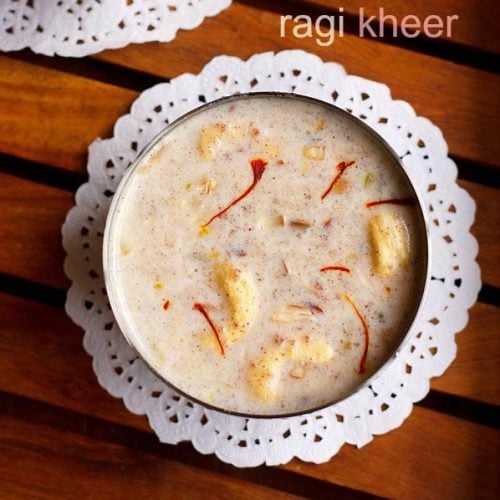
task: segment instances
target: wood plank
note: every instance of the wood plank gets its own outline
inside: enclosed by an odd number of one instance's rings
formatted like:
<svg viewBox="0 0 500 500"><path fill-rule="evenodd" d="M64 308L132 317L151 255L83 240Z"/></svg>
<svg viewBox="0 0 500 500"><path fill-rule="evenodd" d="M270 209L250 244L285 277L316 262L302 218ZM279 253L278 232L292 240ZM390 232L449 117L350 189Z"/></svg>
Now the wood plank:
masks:
<svg viewBox="0 0 500 500"><path fill-rule="evenodd" d="M418 114L429 118L442 129L453 155L494 165L500 156L500 143L496 139L497 121L500 90L500 76L393 46L347 34L342 38L338 38L332 47L321 47L312 39L295 39L288 29L286 37L280 39L280 15L247 4L233 3L231 7L214 18L209 19L193 32L181 32L170 44L133 44L121 50L103 52L95 57L99 59L160 76L171 77L184 72L199 72L201 67L212 58L221 54L234 55L245 59L257 52L290 49L302 49L315 53L326 61L335 61L341 63L349 73L386 83L391 88L393 97L405 100L412 104Z"/></svg>
<svg viewBox="0 0 500 500"><path fill-rule="evenodd" d="M500 240L500 197L497 189L474 183L465 181L459 181L459 185L468 191L470 195L474 198L477 208L474 225L472 227L472 232L477 239L479 244L479 251L478 262L481 268L482 281L493 286L500 287L500 270L498 264L498 247Z"/></svg>
<svg viewBox="0 0 500 500"><path fill-rule="evenodd" d="M62 269L64 254L61 245L60 229L68 210L73 204L73 195L65 191L14 177L6 174L0 174L0 184L2 188L0 195L0 271L37 282L66 288L68 284ZM464 181L460 181L461 186L468 190L477 202L476 222L472 230L481 245L478 261L481 267L484 282L494 286L500 286L500 271L497 260L496 242L500 240L500 200L495 189Z"/></svg>
<svg viewBox="0 0 500 500"><path fill-rule="evenodd" d="M344 0L340 3L336 0L294 0L299 5L304 5L304 13L307 13L307 5L312 5L326 9L338 10L339 5L343 7L345 12L359 17L361 6L364 10L364 18L375 15L380 18L380 7L383 6L385 15L395 15L399 23L406 15L416 15L423 22L427 16L438 15L446 22L446 16L458 15L459 19L453 22L451 41L470 46L490 52L498 52L499 46L497 35L497 20L500 15L500 4L494 0L483 1L480 5L468 0L414 0L410 4L396 0L386 0L382 3L376 0L366 0L362 2L351 0ZM440 38L445 39L444 33Z"/></svg>
<svg viewBox="0 0 500 500"><path fill-rule="evenodd" d="M436 378L432 380L431 387L444 392L458 395L500 406L500 379L498 375L498 366L500 366L500 339L497 326L500 319L500 311L498 307L485 304L477 303L470 311L469 323L465 330L456 336L458 348L457 357L453 363L443 376Z"/></svg>
<svg viewBox="0 0 500 500"><path fill-rule="evenodd" d="M0 270L6 273L45 284L66 288L69 284L62 267L64 256L61 239L61 227L67 212L74 203L72 193L28 181L4 174L0 174L0 183L2 187L0 193Z"/></svg>
<svg viewBox="0 0 500 500"><path fill-rule="evenodd" d="M37 400L45 401L89 415L95 415L110 421L145 430L149 428L145 418L128 412L121 401L110 396L99 386L92 368L92 360L85 352L82 345L83 331L73 323L62 309L35 303L27 300L0 293L0 344L1 348L0 379L0 389Z"/></svg>
<svg viewBox="0 0 500 500"><path fill-rule="evenodd" d="M144 498L199 499L213 498L224 499L283 499L299 497L211 471L206 471L152 454L105 442L86 436L0 415L0 480L3 499L34 498L76 498L109 498L132 499Z"/></svg>
<svg viewBox="0 0 500 500"><path fill-rule="evenodd" d="M391 497L412 497L425 494L426 498L453 497L462 491L467 498L474 491L494 492L496 468L495 459L497 434L489 428L443 415L417 406L411 416L401 428L385 436L378 437L361 451L347 445L329 462L318 466L294 460L283 469L351 488ZM90 367L90 360L81 347L81 333L59 309L34 303L0 293L0 389L57 406L150 432L144 418L130 414L119 401L106 394L99 387ZM480 344L486 330L475 332L464 331L461 336L473 335ZM399 464L396 476L386 463ZM490 328L490 335L496 336L495 328Z"/></svg>
<svg viewBox="0 0 500 500"><path fill-rule="evenodd" d="M0 56L0 151L23 158L78 172L85 172L88 145L97 137L109 137L112 133L112 128L116 119L127 112L136 95L131 91L53 70L25 63L6 56Z"/></svg>
<svg viewBox="0 0 500 500"><path fill-rule="evenodd" d="M391 87L394 97L409 101L420 115L427 116L442 128L452 153L459 157L494 165L500 156L500 143L496 139L496 119L498 114L499 76L384 44L348 35L338 40L333 47L320 47L311 39L279 38L280 19L279 15L236 3L220 15L207 21L195 31L182 33L170 44L134 44L124 49L104 52L96 57L102 60L163 77L171 77L187 71L196 72L213 57L225 53L247 58L256 52L297 48L311 51L326 60L335 60L343 64L348 72L387 83ZM0 57L0 151L32 160L78 171L84 171L87 145L97 136L108 137L116 118L127 112L137 94L132 91L16 60L7 56ZM238 44L233 42L238 32Z"/></svg>
<svg viewBox="0 0 500 500"><path fill-rule="evenodd" d="M499 490L499 434L495 430L415 406L411 415L401 427L385 435L375 437L374 441L361 449L345 445L332 460L320 466L295 460L284 467L289 470L341 485L348 484L352 488L391 498L424 498L429 499L466 498L497 498Z"/></svg>
<svg viewBox="0 0 500 500"><path fill-rule="evenodd" d="M106 418L119 413L120 407L113 398L103 399L104 391L97 386L89 357L85 354L81 345L82 333L65 314L63 310L0 293L0 345L5 359L0 367L0 390L9 390L35 399L39 397L80 412L87 413L92 411L93 405L89 406L88 395L104 401L100 405L101 417ZM500 318L500 308L483 304L477 304L470 310L470 321L465 330L457 336L458 352L456 361L444 376L433 380L432 386L445 393L465 397L492 404L500 404L499 381L495 374L500 355L500 346L496 326ZM120 423L136 426L142 419L134 415ZM44 364L38 362L43 352ZM16 387L12 388L12 380L16 380ZM51 367L48 373L46 363Z"/></svg>

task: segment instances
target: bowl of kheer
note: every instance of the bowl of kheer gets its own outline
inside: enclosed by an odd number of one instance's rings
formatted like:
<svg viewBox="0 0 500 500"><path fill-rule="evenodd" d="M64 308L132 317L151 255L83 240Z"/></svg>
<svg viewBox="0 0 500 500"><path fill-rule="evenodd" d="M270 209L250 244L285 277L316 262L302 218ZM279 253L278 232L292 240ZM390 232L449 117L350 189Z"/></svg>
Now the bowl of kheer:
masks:
<svg viewBox="0 0 500 500"><path fill-rule="evenodd" d="M248 417L283 417L313 411L343 400L369 384L393 360L412 333L429 279L429 240L426 219L420 198L395 152L373 130L352 115L328 103L300 95L268 92L230 96L199 107L170 124L149 144L128 169L114 197L107 220L103 252L106 286L113 312L124 337L156 375L182 395L209 408Z"/></svg>

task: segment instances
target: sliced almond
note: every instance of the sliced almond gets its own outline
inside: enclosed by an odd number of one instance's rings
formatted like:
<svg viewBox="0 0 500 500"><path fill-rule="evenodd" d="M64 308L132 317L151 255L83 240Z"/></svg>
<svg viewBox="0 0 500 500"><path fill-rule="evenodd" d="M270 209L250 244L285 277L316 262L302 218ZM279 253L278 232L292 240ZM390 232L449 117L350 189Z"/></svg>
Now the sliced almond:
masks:
<svg viewBox="0 0 500 500"><path fill-rule="evenodd" d="M305 374L305 370L303 367L299 366L297 367L296 367L290 371L290 376L293 378L297 379L301 379L303 378Z"/></svg>
<svg viewBox="0 0 500 500"><path fill-rule="evenodd" d="M282 260L283 265L286 275L290 275L291 273L287 263L285 259Z"/></svg>
<svg viewBox="0 0 500 500"><path fill-rule="evenodd" d="M281 323L295 322L296 321L310 320L313 318L313 314L311 310L305 307L298 305L287 305L285 310L272 316L271 317L271 321Z"/></svg>

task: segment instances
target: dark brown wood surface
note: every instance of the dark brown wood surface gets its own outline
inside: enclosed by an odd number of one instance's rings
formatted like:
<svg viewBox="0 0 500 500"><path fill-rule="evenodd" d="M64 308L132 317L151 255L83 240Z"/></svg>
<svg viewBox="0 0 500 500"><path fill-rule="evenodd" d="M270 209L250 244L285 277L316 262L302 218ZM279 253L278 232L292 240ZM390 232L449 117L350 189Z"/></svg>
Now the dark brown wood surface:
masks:
<svg viewBox="0 0 500 500"><path fill-rule="evenodd" d="M421 35L410 43L401 39L372 40L358 37L355 28L359 6L371 15L379 10L377 1L336 3L331 0L234 1L230 8L193 31L181 31L172 43L135 45L82 59L49 58L24 51L0 55L0 374L0 498L266 498L270 497L351 498L373 495L394 498L497 498L499 494L498 406L500 402L499 361L499 221L498 172L500 148L498 125L500 79L495 70L498 62L497 3L460 0L401 2L394 0L382 2L386 12L397 16L460 15L452 40L429 40ZM62 269L61 225L74 200L75 189L85 180L87 147L96 137L110 137L116 119L125 114L142 90L184 72L198 72L214 55L227 54L245 58L257 52L298 48L313 52L325 60L340 62L348 72L389 84L394 97L410 101L418 114L428 117L441 128L458 167L459 182L477 201L476 221L472 229L480 245L478 260L484 285L465 330L457 335L457 359L445 374L432 380L430 395L416 405L410 417L397 430L377 438L360 450L347 445L327 463L316 465L295 460L278 468L238 469L197 453L190 444L171 446L158 443L145 418L133 414L100 387L82 345L83 332L66 316L63 308L68 281ZM331 47L319 47L312 39L280 38L280 14L310 14L314 20L321 14L334 14L343 5L348 29Z"/></svg>

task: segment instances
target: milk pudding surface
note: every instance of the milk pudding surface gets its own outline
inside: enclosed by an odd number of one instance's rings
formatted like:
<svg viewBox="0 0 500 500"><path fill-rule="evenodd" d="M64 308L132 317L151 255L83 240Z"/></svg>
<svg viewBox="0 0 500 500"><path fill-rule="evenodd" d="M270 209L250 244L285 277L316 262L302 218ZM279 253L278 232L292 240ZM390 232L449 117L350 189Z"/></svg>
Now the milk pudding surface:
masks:
<svg viewBox="0 0 500 500"><path fill-rule="evenodd" d="M124 333L148 364L169 383L187 395L215 407L244 414L275 415L305 411L346 397L381 367L401 343L413 319L421 297L426 271L425 230L415 195L395 158L376 138L348 116L313 101L263 96L222 102L191 115L169 131L138 164L116 196L111 228L107 227L107 283L113 309Z"/></svg>

